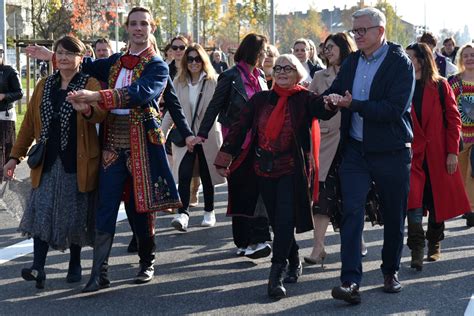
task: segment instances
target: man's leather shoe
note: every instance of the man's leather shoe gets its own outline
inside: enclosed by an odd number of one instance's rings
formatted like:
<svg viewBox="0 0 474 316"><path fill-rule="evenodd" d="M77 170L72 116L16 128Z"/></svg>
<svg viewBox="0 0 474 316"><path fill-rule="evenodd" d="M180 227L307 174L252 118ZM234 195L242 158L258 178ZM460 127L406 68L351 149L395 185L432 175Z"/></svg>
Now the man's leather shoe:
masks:
<svg viewBox="0 0 474 316"><path fill-rule="evenodd" d="M353 305L361 303L361 298L359 290L359 286L355 283L351 282L344 282L341 286L335 287L332 290L332 296L334 299L343 300Z"/></svg>
<svg viewBox="0 0 474 316"><path fill-rule="evenodd" d="M398 279L398 277L397 273L393 274L390 274L384 275L384 286L383 288L384 292L389 293L397 293L401 291L402 287Z"/></svg>

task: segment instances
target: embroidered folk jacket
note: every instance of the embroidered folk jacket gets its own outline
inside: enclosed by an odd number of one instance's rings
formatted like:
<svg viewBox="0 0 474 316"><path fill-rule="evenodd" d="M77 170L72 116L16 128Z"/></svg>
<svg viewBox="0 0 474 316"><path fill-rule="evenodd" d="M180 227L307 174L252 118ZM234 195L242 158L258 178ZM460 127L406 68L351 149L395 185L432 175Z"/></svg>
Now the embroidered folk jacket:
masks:
<svg viewBox="0 0 474 316"><path fill-rule="evenodd" d="M169 76L167 64L150 49L140 54L140 60L133 69L132 84L126 87L115 89L100 90L102 101L98 103L105 110L118 109L130 109L130 133L131 167L136 208L138 213L152 212L170 208L177 208L181 206L178 193L168 163L164 147L165 138L161 129L161 118L159 112L159 99L167 84ZM113 55L107 59L100 59L93 61L87 58L83 62L83 71L102 81L107 82L109 87L114 87L122 66L121 52ZM193 134L187 126L181 107L178 102L169 102L169 110L175 122L182 122L180 131L184 138ZM169 94L174 89L167 89Z"/></svg>

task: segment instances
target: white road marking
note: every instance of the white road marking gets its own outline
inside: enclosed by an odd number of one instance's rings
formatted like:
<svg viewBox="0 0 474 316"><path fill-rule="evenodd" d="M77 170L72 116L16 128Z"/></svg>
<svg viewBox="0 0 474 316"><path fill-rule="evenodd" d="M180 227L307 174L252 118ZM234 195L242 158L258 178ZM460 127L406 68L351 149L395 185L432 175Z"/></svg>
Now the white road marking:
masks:
<svg viewBox="0 0 474 316"><path fill-rule="evenodd" d="M0 265L26 255L33 252L33 239L28 239L23 241L7 247L0 249ZM117 222L121 221L127 218L125 210L123 203L122 203L119 209L118 217L117 218Z"/></svg>
<svg viewBox="0 0 474 316"><path fill-rule="evenodd" d="M474 316L474 294L472 294L470 301L464 314L464 316Z"/></svg>

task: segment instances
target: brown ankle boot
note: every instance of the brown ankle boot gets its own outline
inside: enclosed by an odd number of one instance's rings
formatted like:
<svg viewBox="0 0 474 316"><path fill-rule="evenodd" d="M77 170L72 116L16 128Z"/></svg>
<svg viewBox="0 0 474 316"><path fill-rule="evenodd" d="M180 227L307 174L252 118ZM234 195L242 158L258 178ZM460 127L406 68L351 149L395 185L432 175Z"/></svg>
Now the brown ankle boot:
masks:
<svg viewBox="0 0 474 316"><path fill-rule="evenodd" d="M428 249L427 260L432 262L435 261L439 260L441 257L441 249L440 242L428 242Z"/></svg>

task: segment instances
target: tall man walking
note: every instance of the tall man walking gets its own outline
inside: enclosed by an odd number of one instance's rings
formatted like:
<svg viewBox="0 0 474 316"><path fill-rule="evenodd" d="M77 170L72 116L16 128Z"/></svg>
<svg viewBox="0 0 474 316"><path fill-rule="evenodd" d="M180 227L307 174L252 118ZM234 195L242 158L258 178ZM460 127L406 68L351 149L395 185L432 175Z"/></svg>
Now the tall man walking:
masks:
<svg viewBox="0 0 474 316"><path fill-rule="evenodd" d="M351 30L359 50L348 57L332 86L325 93L325 101L342 109L341 136L343 159L339 170L343 202L343 216L341 226L341 255L342 267L340 280L342 285L332 289L332 297L354 304L360 303L359 285L362 279L362 269L360 243L364 222L364 206L371 182L375 182L384 220L384 239L381 268L384 278L383 291L393 294L402 290L397 275L399 268L403 243L404 225L409 187L409 176L411 161L411 143L413 136L409 111L414 87L414 72L412 64L401 47L385 40L386 19L383 13L374 8L364 8L353 13L353 29Z"/></svg>
<svg viewBox="0 0 474 316"><path fill-rule="evenodd" d="M177 208L181 206L177 190L168 164L164 147L165 138L161 130L161 120L158 113L158 99L165 89L169 76L168 66L155 52L149 40L156 27L149 11L145 8L135 7L129 13L124 27L129 35L129 49L125 54L119 53L106 58L93 61L86 59L83 64L83 71L108 84L109 88L98 92L83 90L68 95L68 101L85 106L96 101L101 108L110 111L104 123L102 158L99 177L99 204L96 214L96 232L94 250L94 257L91 277L83 292L91 292L109 286L110 282L107 275L107 264L114 237L117 215L126 179L131 176L133 190L129 201L131 209L135 210L132 221L138 241L138 254L140 258L140 268L134 283L146 283L153 279L154 272L155 250L155 219L154 212L170 208ZM169 110L176 125L191 151L194 137L186 122L179 103L170 103ZM51 59L49 52L37 47L29 47L27 51L31 56L42 59ZM94 108L90 107L90 118L95 115Z"/></svg>

